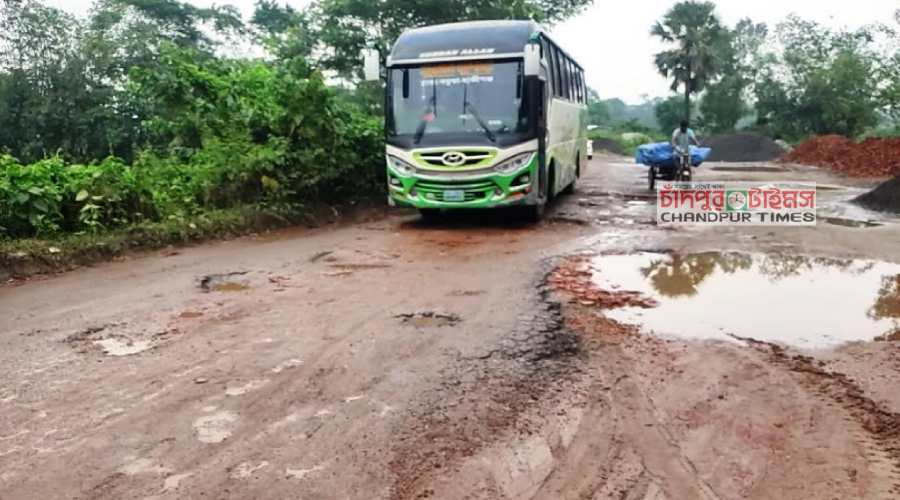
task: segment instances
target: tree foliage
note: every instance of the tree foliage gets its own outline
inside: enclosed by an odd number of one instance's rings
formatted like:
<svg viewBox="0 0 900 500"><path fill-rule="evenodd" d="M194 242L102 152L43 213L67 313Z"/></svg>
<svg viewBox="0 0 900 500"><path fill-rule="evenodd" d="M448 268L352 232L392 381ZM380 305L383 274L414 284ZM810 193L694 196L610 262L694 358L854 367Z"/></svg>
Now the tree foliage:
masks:
<svg viewBox="0 0 900 500"><path fill-rule="evenodd" d="M727 30L726 35L721 40L722 44L718 51L722 65L721 78L707 85L699 107L704 127L713 132L726 132L734 129L738 121L750 111L748 101L752 87L757 78L758 72L757 55L766 40L768 30L766 24L753 22L749 19L741 19L733 29Z"/></svg>
<svg viewBox="0 0 900 500"><path fill-rule="evenodd" d="M603 125L609 123L611 117L609 109L606 102L602 100L599 94L596 90L589 88L588 91L588 123L591 125Z"/></svg>
<svg viewBox="0 0 900 500"><path fill-rule="evenodd" d="M796 137L812 134L835 133L853 137L879 122L879 112L893 109L889 89L896 87L898 81L890 57L878 51L875 42L878 31L871 26L854 31L834 31L814 22L791 17L778 26L776 36L784 49L779 53L770 53L764 56L767 63L761 70L755 85L756 108L761 123L771 128L775 134Z"/></svg>
<svg viewBox="0 0 900 500"><path fill-rule="evenodd" d="M680 122L683 118L684 114L683 103L683 98L677 95L673 95L663 100L658 101L654 107L654 111L660 130L664 133L668 134L678 127Z"/></svg>
<svg viewBox="0 0 900 500"><path fill-rule="evenodd" d="M324 68L334 70L345 76L352 76L359 66L359 52L366 47L376 47L385 56L396 39L404 30L421 26L471 20L500 19L532 19L540 22L555 23L581 11L594 0L518 0L511 2L507 0L384 0L377 2L366 0L316 0L310 10L322 52L321 63Z"/></svg>

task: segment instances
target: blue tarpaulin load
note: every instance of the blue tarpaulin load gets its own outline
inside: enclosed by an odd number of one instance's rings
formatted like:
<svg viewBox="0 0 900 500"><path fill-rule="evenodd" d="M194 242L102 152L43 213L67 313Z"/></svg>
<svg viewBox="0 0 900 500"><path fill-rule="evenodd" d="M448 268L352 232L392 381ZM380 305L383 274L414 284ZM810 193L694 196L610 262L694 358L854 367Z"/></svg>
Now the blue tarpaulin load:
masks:
<svg viewBox="0 0 900 500"><path fill-rule="evenodd" d="M676 162L676 157L672 143L663 142L659 143L645 144L638 147L635 158L637 163L649 166L653 165L665 167L674 167ZM690 146L690 150L692 165L696 167L704 162L711 152L711 148Z"/></svg>

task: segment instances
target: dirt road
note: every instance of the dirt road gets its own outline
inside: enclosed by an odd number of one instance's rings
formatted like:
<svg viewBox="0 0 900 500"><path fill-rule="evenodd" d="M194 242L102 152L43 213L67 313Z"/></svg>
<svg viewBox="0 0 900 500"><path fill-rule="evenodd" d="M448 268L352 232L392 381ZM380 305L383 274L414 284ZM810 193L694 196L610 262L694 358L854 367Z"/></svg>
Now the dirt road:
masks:
<svg viewBox="0 0 900 500"><path fill-rule="evenodd" d="M571 499L892 498L900 497L900 343L871 339L900 318L900 226L843 204L864 186L804 167L750 169L720 164L699 170L698 179L802 179L820 182L824 221L814 228L726 228L665 230L657 227L641 170L614 156L596 159L574 195L559 199L545 222L535 228L481 215L425 225L413 214L399 213L333 228L290 231L148 255L0 288L0 499L172 499L176 498L319 499ZM746 300L727 315L705 314Z"/></svg>

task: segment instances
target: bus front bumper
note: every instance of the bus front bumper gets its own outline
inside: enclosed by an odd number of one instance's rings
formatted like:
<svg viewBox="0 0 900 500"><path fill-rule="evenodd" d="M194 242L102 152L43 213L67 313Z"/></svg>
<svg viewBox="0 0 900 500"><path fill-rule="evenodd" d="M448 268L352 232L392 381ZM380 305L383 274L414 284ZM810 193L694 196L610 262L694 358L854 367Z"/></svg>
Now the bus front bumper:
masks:
<svg viewBox="0 0 900 500"><path fill-rule="evenodd" d="M511 206L532 205L539 203L536 188L537 161L533 161L518 171L507 174L495 173L474 177L403 176L388 167L388 201L391 206L409 207L423 209L486 209Z"/></svg>

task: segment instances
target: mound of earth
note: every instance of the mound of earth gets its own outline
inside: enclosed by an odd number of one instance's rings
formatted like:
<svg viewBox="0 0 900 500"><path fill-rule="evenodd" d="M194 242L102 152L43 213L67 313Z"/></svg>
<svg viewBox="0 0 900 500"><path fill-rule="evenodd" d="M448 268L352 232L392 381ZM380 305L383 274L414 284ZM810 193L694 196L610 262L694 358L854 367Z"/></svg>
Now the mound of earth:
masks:
<svg viewBox="0 0 900 500"><path fill-rule="evenodd" d="M711 136L703 140L703 145L712 149L707 161L745 162L762 161L771 161L779 158L786 152L775 141L765 136L753 133L735 133Z"/></svg>
<svg viewBox="0 0 900 500"><path fill-rule="evenodd" d="M871 191L853 200L860 205L871 210L896 213L900 214L900 174L892 179L882 184Z"/></svg>
<svg viewBox="0 0 900 500"><path fill-rule="evenodd" d="M612 139L606 138L598 138L593 140L593 147L595 152L604 151L619 155L624 154L621 145L616 141Z"/></svg>
<svg viewBox="0 0 900 500"><path fill-rule="evenodd" d="M900 138L871 138L859 143L838 135L826 135L812 138L801 144L785 157L785 161L825 167L856 177L876 177L900 174Z"/></svg>

